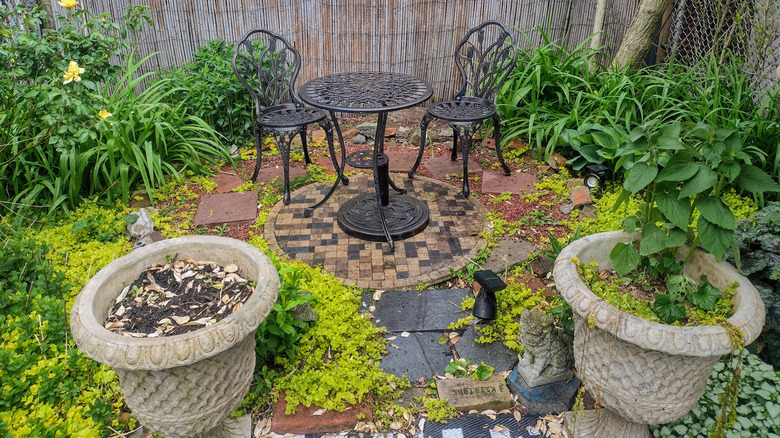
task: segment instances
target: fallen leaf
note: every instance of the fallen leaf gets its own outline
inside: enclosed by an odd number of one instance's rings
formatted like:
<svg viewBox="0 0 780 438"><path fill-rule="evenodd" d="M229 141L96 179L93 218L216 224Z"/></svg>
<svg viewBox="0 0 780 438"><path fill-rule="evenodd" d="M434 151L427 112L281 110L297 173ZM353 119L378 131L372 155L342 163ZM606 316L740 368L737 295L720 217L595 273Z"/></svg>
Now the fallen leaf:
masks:
<svg viewBox="0 0 780 438"><path fill-rule="evenodd" d="M116 299L115 303L118 303L122 301L126 296L129 291L131 286L129 285L125 287L120 294Z"/></svg>
<svg viewBox="0 0 780 438"><path fill-rule="evenodd" d="M230 300L231 299L229 295L228 294L224 294L221 299L221 300L223 304L227 304Z"/></svg>
<svg viewBox="0 0 780 438"><path fill-rule="evenodd" d="M400 349L400 347L392 343L388 344L392 347L396 349Z"/></svg>
<svg viewBox="0 0 780 438"><path fill-rule="evenodd" d="M373 298L374 301L378 301L381 299L381 295L382 295L384 291L380 290L376 290L373 294L372 298Z"/></svg>
<svg viewBox="0 0 780 438"><path fill-rule="evenodd" d="M237 303L233 306L232 311L234 313L238 311L242 306L242 303L240 302L238 303Z"/></svg>
<svg viewBox="0 0 780 438"><path fill-rule="evenodd" d="M123 306L120 306L115 313L115 316L120 317L125 314L126 310L127 309Z"/></svg>
<svg viewBox="0 0 780 438"><path fill-rule="evenodd" d="M405 331L403 333L402 331L401 337L406 338L410 336L410 333Z"/></svg>
<svg viewBox="0 0 780 438"><path fill-rule="evenodd" d="M396 337L398 336L392 336L390 337L385 339L388 341L392 341L398 338Z"/></svg>
<svg viewBox="0 0 780 438"><path fill-rule="evenodd" d="M394 430L398 430L402 428L403 426L404 425L400 422L398 421L394 421L389 425L390 429Z"/></svg>
<svg viewBox="0 0 780 438"><path fill-rule="evenodd" d="M312 413L312 416L320 416L326 413L328 411L325 409L321 408Z"/></svg>
<svg viewBox="0 0 780 438"><path fill-rule="evenodd" d="M234 264L229 264L224 267L224 271L228 273L233 273L238 271L238 267Z"/></svg>
<svg viewBox="0 0 780 438"><path fill-rule="evenodd" d="M105 326L106 329L111 330L116 328L120 328L124 326L124 323L120 321L113 321L115 322L106 323Z"/></svg>
<svg viewBox="0 0 780 438"><path fill-rule="evenodd" d="M167 318L164 318L159 321L158 320L158 324L168 325L172 324L172 323L171 319Z"/></svg>
<svg viewBox="0 0 780 438"><path fill-rule="evenodd" d="M171 316L171 318L177 323L175 324L181 325L186 323L190 321L190 317L186 315L184 316Z"/></svg>
<svg viewBox="0 0 780 438"><path fill-rule="evenodd" d="M520 422L522 418L522 414L519 412L514 410L513 415L516 420L516 421Z"/></svg>
<svg viewBox="0 0 780 438"><path fill-rule="evenodd" d="M158 332L153 332L155 333L151 333L146 336L146 337L151 338L157 337L161 334Z"/></svg>

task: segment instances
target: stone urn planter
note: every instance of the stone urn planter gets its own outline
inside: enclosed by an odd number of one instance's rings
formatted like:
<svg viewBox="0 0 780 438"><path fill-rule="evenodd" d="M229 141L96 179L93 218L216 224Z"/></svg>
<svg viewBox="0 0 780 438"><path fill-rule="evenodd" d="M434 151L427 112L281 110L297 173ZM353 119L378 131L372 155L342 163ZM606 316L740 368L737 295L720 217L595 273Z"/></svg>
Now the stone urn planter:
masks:
<svg viewBox="0 0 780 438"><path fill-rule="evenodd" d="M148 245L112 262L97 273L78 295L72 308L70 325L74 340L81 351L95 360L113 367L118 375L126 403L141 424L166 438L217 437L240 436L248 432L238 431L236 423L224 421L245 396L253 376L255 361L255 331L271 310L276 300L280 286L278 274L272 263L262 251L244 242L228 238L209 236L199 236L170 239ZM212 261L221 265L236 264L245 278L258 282L255 291L239 310L218 322L191 332L168 337L134 338L119 335L104 328L105 318L125 285L130 284L151 265L166 262L166 256L176 255L202 261Z"/></svg>
<svg viewBox="0 0 780 438"><path fill-rule="evenodd" d="M714 364L724 355L732 351L732 345L724 327L718 326L680 327L651 322L620 311L592 293L580 278L572 258L577 258L582 264L597 259L601 269L612 269L609 254L617 242L630 242L634 236L617 231L592 235L573 242L562 251L555 261L554 276L558 290L573 309L575 324L574 353L577 376L600 403L601 409L582 418L572 414L573 424L568 424L577 437L639 438L651 436L646 425L668 423L685 415L695 406L702 395ZM734 314L728 321L743 332L745 346L753 341L763 328L765 315L764 305L755 288L728 263L718 262L709 254L699 250L687 263L684 272L694 279L706 274L711 284L722 289L735 281L739 283L734 300Z"/></svg>

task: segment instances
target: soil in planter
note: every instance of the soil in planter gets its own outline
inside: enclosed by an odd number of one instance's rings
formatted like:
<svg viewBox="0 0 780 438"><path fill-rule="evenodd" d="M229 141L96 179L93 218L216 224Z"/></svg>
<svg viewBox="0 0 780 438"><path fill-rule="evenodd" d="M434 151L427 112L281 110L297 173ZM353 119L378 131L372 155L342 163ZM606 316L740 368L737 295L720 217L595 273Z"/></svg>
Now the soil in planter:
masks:
<svg viewBox="0 0 780 438"><path fill-rule="evenodd" d="M187 258L179 260L174 256L165 265L157 264L144 271L134 282L123 289L110 311L104 325L107 329L129 337L146 337L171 336L186 333L214 323L237 311L253 293L255 284L239 275L237 265L231 264L223 267L215 263L198 261Z"/></svg>

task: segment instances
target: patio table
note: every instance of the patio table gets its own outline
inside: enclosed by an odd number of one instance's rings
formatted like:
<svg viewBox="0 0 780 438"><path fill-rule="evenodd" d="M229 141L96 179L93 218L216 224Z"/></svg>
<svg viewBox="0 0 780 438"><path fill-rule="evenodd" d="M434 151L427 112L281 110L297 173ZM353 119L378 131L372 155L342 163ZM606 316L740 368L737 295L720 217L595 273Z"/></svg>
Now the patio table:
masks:
<svg viewBox="0 0 780 438"><path fill-rule="evenodd" d="M331 196L340 182L346 185L348 181L343 173L347 163L357 168L373 170L375 194L361 194L345 202L338 211L337 220L340 227L347 234L370 241L387 241L394 251L393 240L407 238L424 230L429 221L428 208L424 203L406 194L405 190L397 187L389 177L389 158L384 152L384 139L388 113L416 105L432 97L432 88L430 84L410 75L386 72L351 72L333 74L317 78L302 85L299 90L299 97L305 103L328 111L334 124L342 150L342 163L338 170L338 177L328 193L320 203L306 209L304 214L308 217ZM368 114L377 113L378 117L373 150L357 151L345 157L344 140L334 112ZM390 186L397 193L390 197Z"/></svg>

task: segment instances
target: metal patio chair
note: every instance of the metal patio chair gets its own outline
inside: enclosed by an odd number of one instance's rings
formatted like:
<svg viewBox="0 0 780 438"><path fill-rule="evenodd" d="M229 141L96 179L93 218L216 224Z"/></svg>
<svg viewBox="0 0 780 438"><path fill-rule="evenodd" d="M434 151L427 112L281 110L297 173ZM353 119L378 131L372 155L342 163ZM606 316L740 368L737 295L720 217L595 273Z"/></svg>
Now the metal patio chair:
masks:
<svg viewBox="0 0 780 438"><path fill-rule="evenodd" d="M428 123L437 118L447 121L453 130L453 145L451 160L457 160L458 141L461 146L463 162L463 195L468 198L470 194L468 182L468 155L474 132L486 119L492 119L496 149L498 160L505 174L509 175L511 171L504 161L501 151L500 119L496 112L495 98L497 91L515 67L517 60L518 52L511 35L504 24L496 20L489 20L470 30L456 47L454 55L456 65L461 77L461 87L452 100L431 104L421 122L421 136L420 149L415 163L407 175L412 179L421 161L425 145Z"/></svg>
<svg viewBox="0 0 780 438"><path fill-rule="evenodd" d="M339 169L334 150L332 124L323 110L303 106L294 93L295 85L301 64L300 53L282 37L262 28L249 31L235 46L232 62L233 69L240 82L247 88L254 100L256 116L253 129L257 154L257 158L252 181L256 181L261 163L262 139L266 130L273 136L282 159L284 174L284 190L283 201L285 205L290 204L289 173L289 159L292 139L300 134L305 163L312 164L307 149L306 126L315 122L324 129L334 168Z"/></svg>

